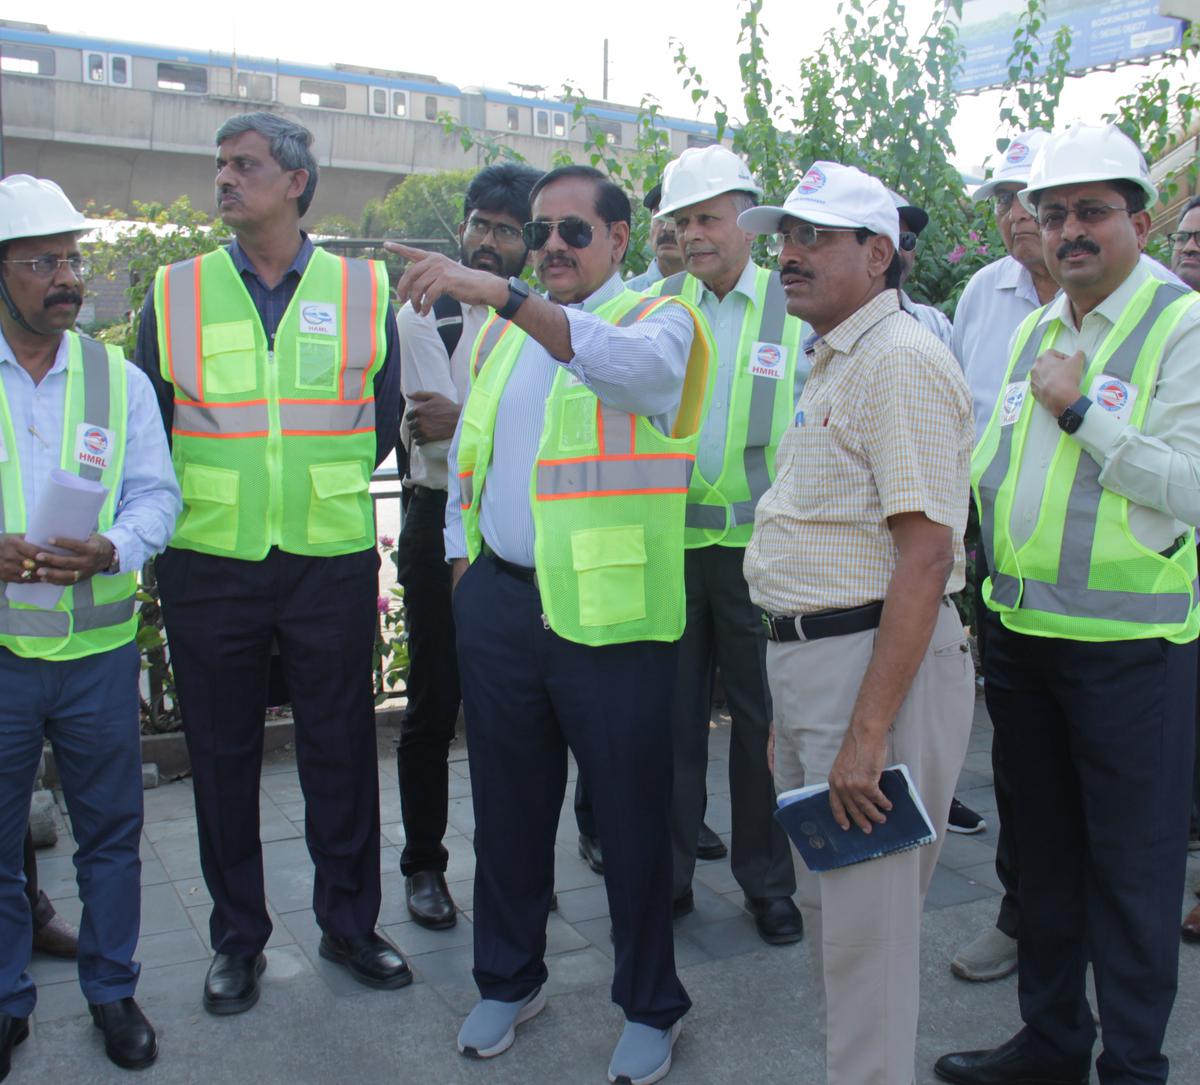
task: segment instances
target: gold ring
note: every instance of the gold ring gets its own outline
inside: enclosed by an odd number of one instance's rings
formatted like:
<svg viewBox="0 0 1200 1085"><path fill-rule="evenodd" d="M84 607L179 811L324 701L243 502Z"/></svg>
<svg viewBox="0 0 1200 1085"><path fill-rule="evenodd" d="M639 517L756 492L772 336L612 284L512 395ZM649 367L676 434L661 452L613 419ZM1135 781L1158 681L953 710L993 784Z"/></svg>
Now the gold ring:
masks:
<svg viewBox="0 0 1200 1085"><path fill-rule="evenodd" d="M73 580L76 584L80 578L80 573L78 569L73 571Z"/></svg>
<svg viewBox="0 0 1200 1085"><path fill-rule="evenodd" d="M27 582L32 579L32 573L30 569L26 568L21 572L19 580Z"/></svg>
<svg viewBox="0 0 1200 1085"><path fill-rule="evenodd" d="M36 563L31 559L23 559L22 566L25 570L32 571L36 568Z"/></svg>

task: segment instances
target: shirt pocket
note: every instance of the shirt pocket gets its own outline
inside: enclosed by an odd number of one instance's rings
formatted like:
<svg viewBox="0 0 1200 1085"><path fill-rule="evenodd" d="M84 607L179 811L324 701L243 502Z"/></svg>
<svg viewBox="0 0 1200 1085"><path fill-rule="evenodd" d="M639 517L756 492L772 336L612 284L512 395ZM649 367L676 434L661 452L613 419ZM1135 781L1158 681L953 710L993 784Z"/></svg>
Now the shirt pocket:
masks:
<svg viewBox="0 0 1200 1085"><path fill-rule="evenodd" d="M257 355L253 323L249 320L205 325L202 330L204 396L215 395L220 396L244 394L255 389L257 384Z"/></svg>
<svg viewBox="0 0 1200 1085"><path fill-rule="evenodd" d="M181 492L184 508L177 534L181 537L215 549L235 551L237 538L240 477L239 471L192 462L185 465L181 486Z"/></svg>
<svg viewBox="0 0 1200 1085"><path fill-rule="evenodd" d="M362 496L369 486L361 461L344 461L329 463L311 464L309 468L312 487L307 524L308 542L315 545L355 540L369 533L364 520Z"/></svg>
<svg viewBox="0 0 1200 1085"><path fill-rule="evenodd" d="M608 626L644 619L646 615L645 571L647 562L644 529L640 524L580 530L571 534L572 560L578 587L580 624L585 627Z"/></svg>

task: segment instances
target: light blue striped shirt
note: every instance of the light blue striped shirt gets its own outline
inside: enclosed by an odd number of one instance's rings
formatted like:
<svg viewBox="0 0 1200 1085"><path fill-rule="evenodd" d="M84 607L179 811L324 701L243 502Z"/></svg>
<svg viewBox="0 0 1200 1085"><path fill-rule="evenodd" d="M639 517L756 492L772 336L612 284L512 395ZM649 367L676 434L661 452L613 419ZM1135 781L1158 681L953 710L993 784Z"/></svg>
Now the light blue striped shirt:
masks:
<svg viewBox="0 0 1200 1085"><path fill-rule="evenodd" d="M126 455L114 525L104 533L118 551L121 572L137 571L168 544L182 503L161 417L150 380L138 369L126 360L128 415ZM0 375L13 425L16 447L6 454L16 456L21 466L22 487L27 516L32 514L49 473L61 465L68 353L66 336L61 338L54 364L36 386L28 372L18 364L8 342L0 335Z"/></svg>
<svg viewBox="0 0 1200 1085"><path fill-rule="evenodd" d="M631 326L619 328L592 314L597 308L618 295L624 286L616 273L583 303L563 307L569 322L573 357L569 363L559 363L540 343L528 338L503 390L497 412L492 458L480 501L480 526L483 537L502 559L527 567L534 566L534 529L530 500L530 480L542 434L545 404L560 366L566 368L606 404L618 410L654 418L671 414L678 406L694 333L693 319L682 305L666 304ZM444 541L447 560L466 557L457 463L462 421L461 414L448 457L448 492Z"/></svg>

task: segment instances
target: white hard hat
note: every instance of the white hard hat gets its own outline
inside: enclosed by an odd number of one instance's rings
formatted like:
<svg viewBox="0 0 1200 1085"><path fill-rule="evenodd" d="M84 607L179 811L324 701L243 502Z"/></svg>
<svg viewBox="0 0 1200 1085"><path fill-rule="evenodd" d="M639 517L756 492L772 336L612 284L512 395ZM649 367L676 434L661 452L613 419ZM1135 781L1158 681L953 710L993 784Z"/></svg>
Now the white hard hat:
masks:
<svg viewBox="0 0 1200 1085"><path fill-rule="evenodd" d="M761 197L762 189L754 180L746 163L731 151L718 144L701 148L688 148L667 165L663 175L661 203L655 217L662 217L684 207L690 206L727 192L742 191Z"/></svg>
<svg viewBox="0 0 1200 1085"><path fill-rule="evenodd" d="M1147 206L1153 206L1157 199L1157 190L1150 177L1146 160L1137 146L1118 128L1111 123L1104 125L1075 124L1064 132L1053 135L1044 142L1034 161L1027 186L1018 196L1022 203L1032 214L1035 208L1029 196L1036 192L1059 186L1118 180L1124 180L1139 186L1146 195Z"/></svg>
<svg viewBox="0 0 1200 1085"><path fill-rule="evenodd" d="M975 189L971 196L972 201L979 202L992 197L1001 184L1015 183L1023 186L1028 183L1031 168L1037 153L1051 135L1043 129L1034 128L1014 136L1009 144L1002 161L993 173L992 177Z"/></svg>
<svg viewBox="0 0 1200 1085"><path fill-rule="evenodd" d="M82 232L88 229L86 217L77 211L58 184L48 179L40 179L24 174L15 174L0 180L0 243L19 238L49 236L70 232Z"/></svg>

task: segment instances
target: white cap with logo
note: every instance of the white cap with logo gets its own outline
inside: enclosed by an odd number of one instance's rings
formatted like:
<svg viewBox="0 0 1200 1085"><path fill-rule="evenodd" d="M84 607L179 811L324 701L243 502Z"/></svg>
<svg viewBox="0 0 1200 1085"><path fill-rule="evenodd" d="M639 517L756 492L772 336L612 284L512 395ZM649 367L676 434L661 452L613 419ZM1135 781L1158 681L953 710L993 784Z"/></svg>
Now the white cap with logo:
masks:
<svg viewBox="0 0 1200 1085"><path fill-rule="evenodd" d="M1002 161L989 180L978 186L971 195L972 202L980 202L993 196L1000 185L1012 183L1022 186L1027 184L1032 166L1037 153L1050 134L1043 129L1035 128L1019 134L1011 140Z"/></svg>
<svg viewBox="0 0 1200 1085"><path fill-rule="evenodd" d="M899 243L899 218L897 209L882 182L857 168L819 160L812 165L781 206L764 206L750 209L739 215L738 224L744 230L762 234L776 232L783 217L793 217L817 225L864 228L876 234L888 237L897 248Z"/></svg>

